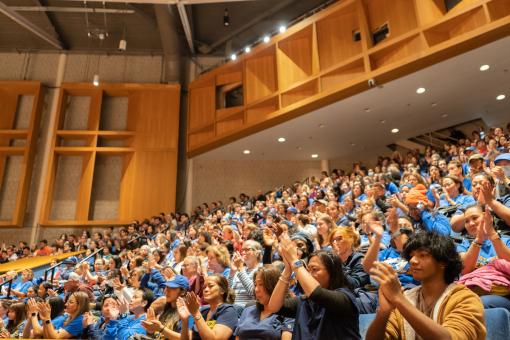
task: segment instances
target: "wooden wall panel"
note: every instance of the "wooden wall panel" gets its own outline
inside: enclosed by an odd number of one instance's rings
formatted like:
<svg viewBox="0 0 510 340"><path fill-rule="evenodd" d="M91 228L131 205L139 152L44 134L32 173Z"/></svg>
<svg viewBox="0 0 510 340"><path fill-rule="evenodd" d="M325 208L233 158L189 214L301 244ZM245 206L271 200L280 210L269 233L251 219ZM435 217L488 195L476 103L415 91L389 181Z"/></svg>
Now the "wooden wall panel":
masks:
<svg viewBox="0 0 510 340"><path fill-rule="evenodd" d="M40 122L41 113L44 100L44 93L40 82L34 81L0 81L0 184L5 176L5 168L7 159L6 155L18 155L22 156L19 172L19 180L15 196L16 200L14 210L10 220L0 221L0 226L22 226L27 202L32 173ZM30 111L26 118L28 119L27 129L16 129L16 123L17 117L21 112L17 112L21 103L22 96L29 96L32 98ZM12 140L21 140L24 146L14 146Z"/></svg>
<svg viewBox="0 0 510 340"><path fill-rule="evenodd" d="M245 67L245 103L248 104L272 94L277 88L276 83L276 57L274 48L268 51L268 53L263 53L246 60Z"/></svg>
<svg viewBox="0 0 510 340"><path fill-rule="evenodd" d="M510 0L463 0L450 10L446 10L443 0L342 0L288 28L286 32L273 36L269 42L257 44L250 53L239 53L236 61L230 61L199 77L189 85L187 146L188 156L192 157L250 134L275 125L369 89L367 81L372 78L379 84L401 77L501 38L510 35ZM244 105L233 108L221 106L225 90L240 86L244 92ZM374 42L373 31L388 23L389 33Z"/></svg>
<svg viewBox="0 0 510 340"><path fill-rule="evenodd" d="M61 123L67 95L91 96L91 102L88 120L89 130L84 131L68 130L55 130L50 172L46 182L45 208L40 221L44 226L125 224L134 219L139 219L156 214L162 211L174 211L175 205L178 135L180 98L180 85L122 84L103 84L97 88L89 84L63 84L57 118ZM54 159L56 154L77 155L84 159L76 201L76 213L73 220L51 220L49 213L52 203L52 196L56 173ZM108 197L106 204L118 206L118 219L110 220L94 220L91 211L91 200L95 171L106 171L109 167L95 167L98 155L105 161L109 157L120 157L114 168L110 167L120 178L120 193L113 195L103 192L103 196ZM126 125L126 130L105 131L99 130L102 111L101 101L104 95L126 97L128 103ZM86 146L61 146L58 139L81 139L86 141ZM112 197L118 199L118 203L112 201ZM101 172L102 179L108 175Z"/></svg>

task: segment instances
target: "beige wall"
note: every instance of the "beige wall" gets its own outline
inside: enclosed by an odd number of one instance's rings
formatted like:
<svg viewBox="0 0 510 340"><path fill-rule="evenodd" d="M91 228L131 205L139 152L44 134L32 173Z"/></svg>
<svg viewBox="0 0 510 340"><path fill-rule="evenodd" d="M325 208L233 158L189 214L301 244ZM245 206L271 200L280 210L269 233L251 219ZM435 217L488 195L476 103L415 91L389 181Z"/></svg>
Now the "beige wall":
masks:
<svg viewBox="0 0 510 340"><path fill-rule="evenodd" d="M229 196L234 196L238 197L241 192L245 193L251 196L255 194L259 191L265 192L273 189L278 186L291 184L297 180L301 181L310 176L318 176L320 173L320 161L247 161L237 160L231 161L199 160L194 159L193 162L191 192L191 206L194 208L204 202L211 203L209 202L220 200L227 202Z"/></svg>

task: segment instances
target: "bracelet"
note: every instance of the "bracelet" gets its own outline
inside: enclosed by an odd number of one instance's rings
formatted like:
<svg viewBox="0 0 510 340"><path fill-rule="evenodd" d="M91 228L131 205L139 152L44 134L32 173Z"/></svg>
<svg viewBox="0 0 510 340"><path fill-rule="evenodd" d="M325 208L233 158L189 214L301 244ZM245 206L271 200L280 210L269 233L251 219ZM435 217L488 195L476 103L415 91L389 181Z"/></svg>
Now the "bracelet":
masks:
<svg viewBox="0 0 510 340"><path fill-rule="evenodd" d="M279 281L281 281L285 284L289 284L290 282L290 278L286 280L281 276L279 277Z"/></svg>
<svg viewBox="0 0 510 340"><path fill-rule="evenodd" d="M495 234L489 238L490 241L494 241L498 239L500 239L499 233L498 235L497 233Z"/></svg>
<svg viewBox="0 0 510 340"><path fill-rule="evenodd" d="M479 243L475 241L473 241L472 244L473 245L476 247L481 248L483 244L481 243Z"/></svg>
<svg viewBox="0 0 510 340"><path fill-rule="evenodd" d="M203 316L199 313L197 316L193 316L193 317L195 321L199 321L202 317Z"/></svg>

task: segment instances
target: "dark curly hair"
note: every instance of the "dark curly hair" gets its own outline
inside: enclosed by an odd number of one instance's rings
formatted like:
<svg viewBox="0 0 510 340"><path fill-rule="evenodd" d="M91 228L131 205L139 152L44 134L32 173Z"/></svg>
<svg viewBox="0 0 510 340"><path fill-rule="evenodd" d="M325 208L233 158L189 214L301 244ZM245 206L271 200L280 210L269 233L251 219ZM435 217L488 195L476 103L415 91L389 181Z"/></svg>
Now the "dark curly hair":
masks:
<svg viewBox="0 0 510 340"><path fill-rule="evenodd" d="M424 250L429 252L436 261L445 265L444 274L444 280L448 285L458 278L462 270L463 266L462 260L456 250L455 242L448 236L443 236L436 233L423 231L417 233L410 237L405 246L401 256L410 262L412 252L418 250Z"/></svg>

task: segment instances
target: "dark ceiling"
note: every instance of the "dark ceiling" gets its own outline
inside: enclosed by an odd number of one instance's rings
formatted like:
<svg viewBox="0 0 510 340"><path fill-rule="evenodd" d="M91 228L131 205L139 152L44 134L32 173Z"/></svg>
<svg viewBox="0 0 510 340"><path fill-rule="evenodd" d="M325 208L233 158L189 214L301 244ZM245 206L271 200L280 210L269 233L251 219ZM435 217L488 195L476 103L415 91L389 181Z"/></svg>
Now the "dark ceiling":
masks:
<svg viewBox="0 0 510 340"><path fill-rule="evenodd" d="M180 39L182 55L190 55L190 49L176 5L153 5L165 1L136 1L137 3L123 3L106 1L104 8L102 2L90 0L86 2L73 0L0 0L0 51L58 51L59 48L41 38L6 15L5 10L20 16L41 32L51 37L61 45L63 49L72 52L118 53L119 42L124 35L127 41L127 54L164 54L161 38L162 23L157 20L155 6L166 6L172 18L170 30L177 33ZM223 56L241 49L259 39L265 34L275 31L280 24L287 24L317 8L336 1L328 0L263 0L223 1L185 0L185 6L191 31L195 54ZM78 12L87 9L116 11L116 13L90 13ZM227 28L223 21L225 9L228 9L230 24ZM41 7L55 7L57 11L41 11ZM105 39L98 39L101 33L105 34ZM26 7L32 7L29 12Z"/></svg>

